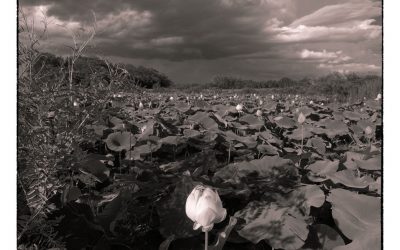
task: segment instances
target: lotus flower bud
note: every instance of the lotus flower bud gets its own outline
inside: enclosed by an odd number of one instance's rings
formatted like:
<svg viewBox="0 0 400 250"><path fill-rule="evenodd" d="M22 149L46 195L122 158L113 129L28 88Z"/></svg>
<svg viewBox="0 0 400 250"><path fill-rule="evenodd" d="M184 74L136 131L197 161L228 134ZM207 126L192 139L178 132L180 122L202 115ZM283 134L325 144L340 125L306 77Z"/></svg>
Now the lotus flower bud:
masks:
<svg viewBox="0 0 400 250"><path fill-rule="evenodd" d="M239 104L236 106L236 110L239 112L241 112L243 109L243 105L241 104Z"/></svg>
<svg viewBox="0 0 400 250"><path fill-rule="evenodd" d="M141 127L141 133L144 133L146 131L147 127L147 125L143 125L145 126Z"/></svg>
<svg viewBox="0 0 400 250"><path fill-rule="evenodd" d="M214 223L218 223L224 220L227 214L227 210L222 207L222 203L219 196L217 192L208 187L201 185L197 185L192 191L188 197L186 201L185 211L187 216L194 222L193 229L196 230L201 227L203 232L209 232L213 227Z"/></svg>
<svg viewBox="0 0 400 250"><path fill-rule="evenodd" d="M79 103L76 101L74 101L73 106L75 107L79 107Z"/></svg>
<svg viewBox="0 0 400 250"><path fill-rule="evenodd" d="M299 124L303 124L304 123L306 119L305 115L304 115L301 111L298 117L298 122Z"/></svg>
<svg viewBox="0 0 400 250"><path fill-rule="evenodd" d="M274 96L273 94L271 97L271 98L273 101L275 97Z"/></svg>
<svg viewBox="0 0 400 250"><path fill-rule="evenodd" d="M369 126L367 126L364 131L365 131L366 136L367 135L371 135L373 132L372 128Z"/></svg>
<svg viewBox="0 0 400 250"><path fill-rule="evenodd" d="M139 105L139 109L143 109L144 107L144 106L142 102L140 102Z"/></svg>
<svg viewBox="0 0 400 250"><path fill-rule="evenodd" d="M259 117L263 116L262 115L262 111L259 109L258 111L257 109L256 115Z"/></svg>
<svg viewBox="0 0 400 250"><path fill-rule="evenodd" d="M311 106L313 103L312 99L309 103Z"/></svg>
<svg viewBox="0 0 400 250"><path fill-rule="evenodd" d="M172 100L173 102L174 98L172 96L169 98L171 102Z"/></svg>

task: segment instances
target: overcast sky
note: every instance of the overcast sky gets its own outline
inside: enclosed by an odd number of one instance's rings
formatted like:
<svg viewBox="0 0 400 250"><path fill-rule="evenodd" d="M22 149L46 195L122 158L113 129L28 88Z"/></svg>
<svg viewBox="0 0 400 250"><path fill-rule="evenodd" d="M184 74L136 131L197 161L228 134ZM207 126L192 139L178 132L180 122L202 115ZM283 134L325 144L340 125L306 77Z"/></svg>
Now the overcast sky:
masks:
<svg viewBox="0 0 400 250"><path fill-rule="evenodd" d="M278 79L285 76L295 78L323 75L331 71L381 73L382 31L381 1L363 0L89 0L67 0L63 1L37 0L22 0L19 5L29 17L34 17L39 28L39 22L44 13L49 23L48 38L40 44L44 49L57 54L64 54L68 52L66 45L71 45L72 41L67 31L89 27L93 20L91 10L96 13L97 23L97 32L93 45L87 52L109 58L115 61L153 67L166 74L177 83L208 82L216 75L231 75L249 79Z"/></svg>

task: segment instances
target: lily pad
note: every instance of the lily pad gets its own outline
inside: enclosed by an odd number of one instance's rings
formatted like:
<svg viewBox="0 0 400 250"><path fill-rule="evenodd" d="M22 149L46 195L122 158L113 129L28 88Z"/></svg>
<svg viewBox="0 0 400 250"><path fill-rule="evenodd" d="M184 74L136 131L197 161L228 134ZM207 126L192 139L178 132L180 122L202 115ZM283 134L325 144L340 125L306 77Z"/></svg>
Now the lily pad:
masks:
<svg viewBox="0 0 400 250"><path fill-rule="evenodd" d="M313 249L329 250L336 249L335 247L345 246L345 243L341 236L332 228L327 225L323 224L318 224L313 226L312 225L312 230L316 235L316 239L313 238L314 240L312 248Z"/></svg>
<svg viewBox="0 0 400 250"><path fill-rule="evenodd" d="M216 180L229 181L235 183L240 183L242 178L247 177L263 178L272 182L278 183L284 180L288 183L281 183L284 184L289 184L289 180L295 181L298 177L298 171L294 166L291 160L282 158L278 156L266 156L261 159L249 161L245 161L231 164L217 171L214 175L213 180L216 181Z"/></svg>
<svg viewBox="0 0 400 250"><path fill-rule="evenodd" d="M180 182L178 182L173 192L167 197L158 203L157 210L159 214L160 218L160 231L162 235L166 238L173 235L177 238L184 238L196 235L202 232L199 230L193 230L193 222L186 216L185 207L186 200L188 196L192 190L196 185L201 183L191 181L191 177L183 176Z"/></svg>
<svg viewBox="0 0 400 250"><path fill-rule="evenodd" d="M107 129L107 127L103 125L87 125L86 128L90 130L94 130L95 134L100 135L98 136L103 136L103 131Z"/></svg>
<svg viewBox="0 0 400 250"><path fill-rule="evenodd" d="M333 250L343 250L374 249L378 250L382 249L381 244L382 246L381 233L380 226L372 227L369 231L362 235L357 236L352 242L346 245L333 248Z"/></svg>
<svg viewBox="0 0 400 250"><path fill-rule="evenodd" d="M379 156L375 157L365 160L361 159L359 160L355 160L357 167L362 168L360 169L371 170L380 170L382 169L381 164L381 155L377 155Z"/></svg>
<svg viewBox="0 0 400 250"><path fill-rule="evenodd" d="M260 130L264 125L264 120L261 119L251 114L247 114L241 117L240 117L239 121L243 122L249 125L249 128Z"/></svg>
<svg viewBox="0 0 400 250"><path fill-rule="evenodd" d="M295 129L289 133L288 132L287 137L293 140L301 141L303 137L303 139L307 139L313 136L312 130L313 132L313 127L310 125L307 124L303 125L303 130L301 126Z"/></svg>
<svg viewBox="0 0 400 250"><path fill-rule="evenodd" d="M323 139L319 137L313 137L315 138L311 138L310 142L311 142L312 147L315 148L316 151L320 154L324 155L326 151L326 147Z"/></svg>
<svg viewBox="0 0 400 250"><path fill-rule="evenodd" d="M353 170L346 169L338 172L329 174L328 176L331 181L336 184L339 183L352 188L365 188L367 187L375 181L369 176L367 175L360 177L356 176Z"/></svg>
<svg viewBox="0 0 400 250"><path fill-rule="evenodd" d="M341 136L346 134L349 132L348 128L346 124L340 121L334 120L326 120L321 124L325 127L327 136L330 138L333 138L337 136Z"/></svg>
<svg viewBox="0 0 400 250"><path fill-rule="evenodd" d="M325 176L329 174L334 173L338 170L339 164L339 160L332 161L328 160L324 160L320 161L317 161L306 168L316 175L321 176Z"/></svg>
<svg viewBox="0 0 400 250"><path fill-rule="evenodd" d="M339 229L350 239L355 239L359 236L364 237L365 233L371 232L370 230L380 225L381 221L381 199L377 197L373 197L359 194L343 189L332 189L327 197L327 201L332 204L332 215Z"/></svg>
<svg viewBox="0 0 400 250"><path fill-rule="evenodd" d="M227 141L235 141L240 142L244 144L249 148L254 148L257 146L257 142L255 138L248 136L239 136L234 133L231 131L226 131L224 134Z"/></svg>
<svg viewBox="0 0 400 250"><path fill-rule="evenodd" d="M346 159L347 160L343 163L347 169L354 170L358 169L357 168L357 165L356 160L363 160L365 156L365 155L355 152L349 151L345 153Z"/></svg>
<svg viewBox="0 0 400 250"><path fill-rule="evenodd" d="M127 152L126 153L126 159L129 160L141 160L145 157L151 154L156 152L161 148L161 144L157 143L158 144L153 144L147 143L149 144L139 145L141 146L136 146L132 152L132 150Z"/></svg>
<svg viewBox="0 0 400 250"><path fill-rule="evenodd" d="M174 104L174 108L178 110L179 112L184 113L188 112L191 108L191 107L188 103L184 102L177 102Z"/></svg>
<svg viewBox="0 0 400 250"><path fill-rule="evenodd" d="M303 219L296 217L291 212L290 208L280 207L274 203L250 202L244 209L235 213L235 217L240 218L245 220L244 226L238 230L239 235L255 244L256 244L262 240L266 240L273 248L292 250L298 249L302 247L309 233L306 222Z"/></svg>
<svg viewBox="0 0 400 250"><path fill-rule="evenodd" d="M369 116L368 115L357 112L348 111L344 111L343 113L344 117L348 119L348 120L355 121L360 121L362 119L367 119Z"/></svg>
<svg viewBox="0 0 400 250"><path fill-rule="evenodd" d="M295 189L287 199L292 201L296 203L299 209L300 208L307 216L308 214L309 216L311 207L319 208L320 207L324 204L325 200L325 195L324 193L319 186L315 185L303 185L296 189Z"/></svg>
<svg viewBox="0 0 400 250"><path fill-rule="evenodd" d="M78 163L78 167L80 171L93 177L96 181L101 182L105 182L108 178L110 175L110 170L94 155L92 155Z"/></svg>
<svg viewBox="0 0 400 250"><path fill-rule="evenodd" d="M201 125L204 129L209 130L218 130L218 124L211 118L207 112L197 112L197 113L193 115L188 117L188 119L197 123Z"/></svg>
<svg viewBox="0 0 400 250"><path fill-rule="evenodd" d="M276 147L266 144L260 144L262 145L258 145L257 148L258 152L259 152L264 155L270 155L268 156L278 155L278 149Z"/></svg>
<svg viewBox="0 0 400 250"><path fill-rule="evenodd" d="M123 150L130 150L131 147L135 145L136 141L134 135L129 132L116 132L109 135L108 136L106 140L107 147L111 150L116 152L120 152Z"/></svg>
<svg viewBox="0 0 400 250"><path fill-rule="evenodd" d="M292 119L288 117L284 116L279 116L281 117L275 117L274 120L278 127L284 128L286 129L290 129L295 127L296 126L296 122Z"/></svg>

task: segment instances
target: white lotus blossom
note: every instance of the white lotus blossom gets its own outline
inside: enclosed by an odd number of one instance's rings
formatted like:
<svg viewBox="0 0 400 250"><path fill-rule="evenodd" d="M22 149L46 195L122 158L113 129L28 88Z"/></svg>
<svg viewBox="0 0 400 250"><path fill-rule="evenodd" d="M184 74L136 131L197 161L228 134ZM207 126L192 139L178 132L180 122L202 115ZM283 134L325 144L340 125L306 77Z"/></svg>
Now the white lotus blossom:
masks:
<svg viewBox="0 0 400 250"><path fill-rule="evenodd" d="M239 112L243 112L243 105L242 104L238 104L236 107L236 110Z"/></svg>
<svg viewBox="0 0 400 250"><path fill-rule="evenodd" d="M196 230L201 227L203 232L208 232L214 227L214 223L218 223L224 220L227 214L227 210L223 208L222 203L217 191L213 191L211 188L201 185L197 185L190 194L187 198L185 206L185 211L187 216L194 222L193 229Z"/></svg>

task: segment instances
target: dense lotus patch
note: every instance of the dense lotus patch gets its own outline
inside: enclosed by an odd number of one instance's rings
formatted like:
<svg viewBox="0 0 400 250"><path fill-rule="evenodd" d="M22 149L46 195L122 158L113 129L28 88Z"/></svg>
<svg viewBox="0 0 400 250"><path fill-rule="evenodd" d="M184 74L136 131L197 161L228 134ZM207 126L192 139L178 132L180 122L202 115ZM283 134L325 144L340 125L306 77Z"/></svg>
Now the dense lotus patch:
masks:
<svg viewBox="0 0 400 250"><path fill-rule="evenodd" d="M333 103L324 97L280 94L220 92L207 91L200 93L153 93L125 95L103 110L100 116L83 125L84 133L91 137L75 149L71 156L66 157L65 164L77 159L72 168L72 185L65 189L64 202L74 202L87 207L92 220L83 220L89 232L105 232L132 248L155 249L191 249L195 241L201 249L205 234L192 228L202 228L210 234L210 249L218 249L215 242L228 242L229 246L236 249L270 248L279 249L369 249L369 245L379 250L380 238L379 218L382 176L381 153L382 118L380 100L366 99L356 103L343 104ZM88 239L76 233L75 238L83 242ZM194 191L197 185L203 185L200 190Z"/></svg>

